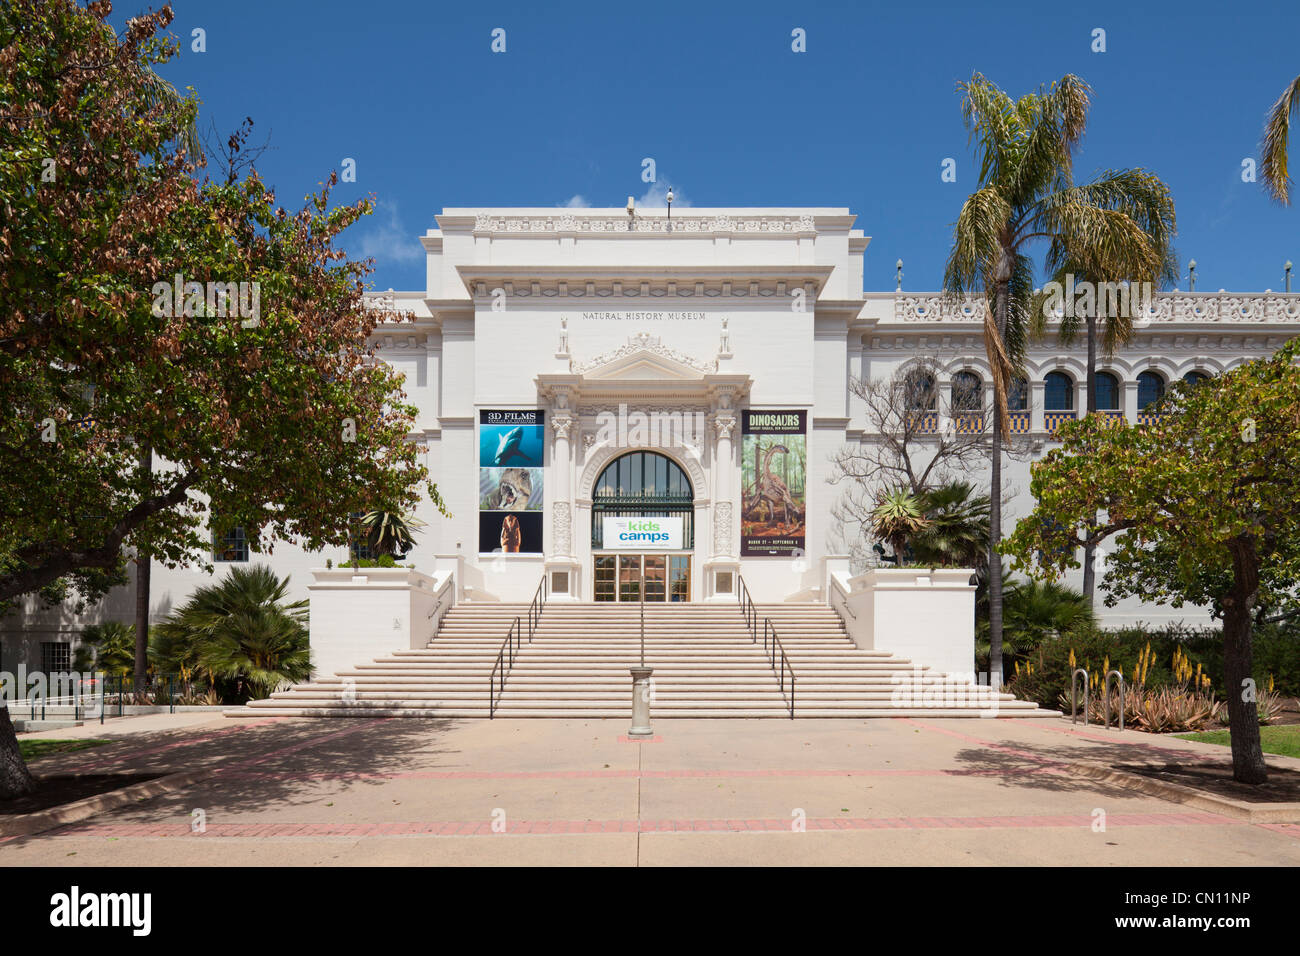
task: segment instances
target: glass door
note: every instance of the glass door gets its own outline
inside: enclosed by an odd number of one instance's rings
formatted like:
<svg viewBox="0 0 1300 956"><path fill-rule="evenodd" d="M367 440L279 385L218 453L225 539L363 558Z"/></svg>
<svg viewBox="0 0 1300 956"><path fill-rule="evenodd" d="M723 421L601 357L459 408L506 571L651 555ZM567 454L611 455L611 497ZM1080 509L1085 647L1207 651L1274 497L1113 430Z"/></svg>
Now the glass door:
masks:
<svg viewBox="0 0 1300 956"><path fill-rule="evenodd" d="M669 555L668 560L668 601L673 602L688 602L690 598L690 555Z"/></svg>
<svg viewBox="0 0 1300 956"><path fill-rule="evenodd" d="M596 555L594 561L594 600L598 602L612 602L616 600L616 557L612 555Z"/></svg>
<svg viewBox="0 0 1300 956"><path fill-rule="evenodd" d="M617 556L618 562L618 579L619 583L618 598L620 602L634 602L640 599L640 589L641 555L621 554Z"/></svg>
<svg viewBox="0 0 1300 956"><path fill-rule="evenodd" d="M645 578L645 601L663 603L666 599L666 555L643 555L643 563Z"/></svg>

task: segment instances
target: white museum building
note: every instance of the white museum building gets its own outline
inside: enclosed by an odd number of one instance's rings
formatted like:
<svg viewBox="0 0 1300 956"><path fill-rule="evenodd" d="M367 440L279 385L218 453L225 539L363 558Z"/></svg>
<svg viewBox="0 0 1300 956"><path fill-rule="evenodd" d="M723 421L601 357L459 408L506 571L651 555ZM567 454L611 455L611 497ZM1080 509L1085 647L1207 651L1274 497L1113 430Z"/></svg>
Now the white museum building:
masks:
<svg viewBox="0 0 1300 956"><path fill-rule="evenodd" d="M912 362L928 361L942 402L956 388L990 382L984 351L982 303L946 304L939 292L863 291L864 261L871 241L848 208L630 208L447 208L420 239L427 261L424 288L375 294L375 302L413 313L414 322L381 327L373 337L378 355L404 373L407 399L420 410L412 434L452 516L444 519L426 500L414 548L406 557L443 605L529 602L543 582L549 606L563 602L705 605L737 602L741 587L758 602L839 606L865 568L848 554L852 543L869 555L871 543L833 516L846 483L833 481L838 453L874 442L871 420L853 382L889 378ZM1136 322L1134 339L1114 355L1099 357L1099 410L1139 423L1170 382L1215 374L1269 353L1300 332L1300 293L1159 292ZM1024 385L1012 404L1012 432L1024 453L1006 460L1006 529L1031 509L1028 464L1052 446L1055 427L1084 409L1085 343L1064 345L1053 334L1031 344ZM83 621L30 608L3 623L1 668L49 663L47 645L73 642ZM345 548L311 554L280 544L265 561L290 578L293 598L313 598L354 578ZM160 620L209 577L199 570L155 567L152 572L152 616ZM1101 623L1207 621L1197 610L1125 603L1110 609L1097 600ZM112 594L86 618L132 620L134 593L128 586ZM213 544L218 575L227 561L259 561L235 535ZM390 650L373 642L326 653L317 667L329 671L356 654ZM968 406L960 428L982 432L988 415ZM951 669L968 652L969 642L955 656L935 655ZM983 488L986 477L977 470L965 476Z"/></svg>

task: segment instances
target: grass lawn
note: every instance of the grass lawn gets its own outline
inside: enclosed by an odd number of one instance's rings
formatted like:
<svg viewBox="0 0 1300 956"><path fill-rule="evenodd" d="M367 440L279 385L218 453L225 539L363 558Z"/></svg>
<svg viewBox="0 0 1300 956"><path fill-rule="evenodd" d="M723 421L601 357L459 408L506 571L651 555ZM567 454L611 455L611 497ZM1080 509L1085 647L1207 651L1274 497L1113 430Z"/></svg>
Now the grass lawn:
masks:
<svg viewBox="0 0 1300 956"><path fill-rule="evenodd" d="M106 744L111 741L103 739L19 739L19 745L21 754L24 760L29 762L52 754L73 752Z"/></svg>
<svg viewBox="0 0 1300 956"><path fill-rule="evenodd" d="M1260 727L1261 744L1263 752L1293 757L1300 757L1300 725ZM1230 733L1227 729L1176 735L1181 739L1217 744L1226 746L1230 744Z"/></svg>

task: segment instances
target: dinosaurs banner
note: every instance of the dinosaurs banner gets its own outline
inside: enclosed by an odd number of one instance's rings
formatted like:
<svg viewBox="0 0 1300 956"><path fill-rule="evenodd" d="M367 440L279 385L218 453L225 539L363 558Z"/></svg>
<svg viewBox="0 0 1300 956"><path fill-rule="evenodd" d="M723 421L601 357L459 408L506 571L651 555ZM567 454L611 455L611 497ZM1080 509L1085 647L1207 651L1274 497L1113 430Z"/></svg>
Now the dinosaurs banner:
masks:
<svg viewBox="0 0 1300 956"><path fill-rule="evenodd" d="M806 533L807 415L806 410L743 410L742 432L741 556L791 556L804 554Z"/></svg>
<svg viewBox="0 0 1300 956"><path fill-rule="evenodd" d="M545 437L544 410L480 410L478 451L480 504L479 553L541 553L543 549L543 473Z"/></svg>

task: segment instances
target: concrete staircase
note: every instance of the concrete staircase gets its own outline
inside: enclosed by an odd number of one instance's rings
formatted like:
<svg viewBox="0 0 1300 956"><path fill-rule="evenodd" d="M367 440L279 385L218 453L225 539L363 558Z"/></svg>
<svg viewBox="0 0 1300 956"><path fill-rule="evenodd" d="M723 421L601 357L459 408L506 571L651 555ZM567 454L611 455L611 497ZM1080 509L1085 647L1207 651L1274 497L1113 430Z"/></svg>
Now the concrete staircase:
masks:
<svg viewBox="0 0 1300 956"><path fill-rule="evenodd" d="M435 639L425 649L401 651L291 689L228 713L234 716L404 716L477 718L488 716L489 676L510 624L519 616L525 620L525 639L494 710L497 717L631 717L631 679L627 668L637 663L640 651L640 608L634 604L556 603L547 604L532 644L526 642L527 604L462 604L448 612ZM758 618L771 618L796 676L794 706L795 717L1004 716L1058 716L1055 712L937 673L884 651L858 650L832 608L815 604L759 604ZM677 604L645 607L645 659L654 670L651 718L790 717L790 685L783 692L760 642L754 644L737 605Z"/></svg>

